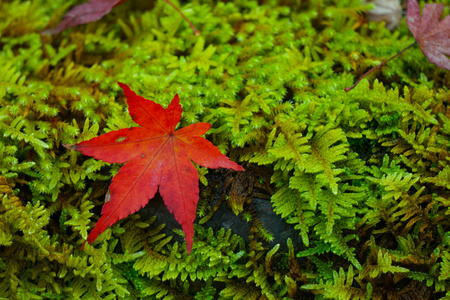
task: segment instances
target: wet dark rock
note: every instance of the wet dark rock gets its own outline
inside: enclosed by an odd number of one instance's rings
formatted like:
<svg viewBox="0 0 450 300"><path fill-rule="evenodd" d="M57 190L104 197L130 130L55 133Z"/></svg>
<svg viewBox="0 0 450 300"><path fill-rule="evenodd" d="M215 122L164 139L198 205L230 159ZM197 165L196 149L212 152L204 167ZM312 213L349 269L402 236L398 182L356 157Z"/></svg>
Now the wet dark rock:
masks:
<svg viewBox="0 0 450 300"><path fill-rule="evenodd" d="M245 210L252 210L253 214L261 221L266 229L273 234L273 240L269 242L263 241L262 238L256 238L260 241L269 249L273 248L276 244L280 244L280 248L279 252L287 252L287 239L291 238L296 252L301 250L303 247L298 231L294 229L294 225L288 224L278 215L274 212L270 200L257 198L253 198L250 203L246 205ZM236 216L226 202L223 202L211 218L201 226L206 228L211 227L215 232L223 228L232 230L233 234L240 235L248 245L250 238L249 239L251 225L242 218L242 213ZM170 212L167 209L159 193L155 197L149 201L148 205L139 211L139 213L144 221L154 216L158 217L152 227L153 229L161 224L166 224L165 228L160 232L169 236L173 235L173 240L183 244L184 239L172 232L173 228L181 229L181 227ZM221 187L219 187L216 192L221 193ZM197 218L194 224L198 224L199 219Z"/></svg>

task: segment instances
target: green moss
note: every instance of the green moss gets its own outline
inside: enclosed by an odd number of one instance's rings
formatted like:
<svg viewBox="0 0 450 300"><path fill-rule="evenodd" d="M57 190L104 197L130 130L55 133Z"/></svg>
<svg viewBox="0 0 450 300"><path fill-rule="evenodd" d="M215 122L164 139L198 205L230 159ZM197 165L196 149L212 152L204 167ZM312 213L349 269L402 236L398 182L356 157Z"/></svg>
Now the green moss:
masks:
<svg viewBox="0 0 450 300"><path fill-rule="evenodd" d="M449 195L450 73L429 63L418 47L413 47L348 93L343 90L367 70L414 42L404 20L393 33L379 23L367 23L360 0L262 1L173 1L203 34L197 36L177 12L163 1L148 2L128 1L97 22L78 26L54 36L39 35L44 28L55 26L69 8L82 1L0 1L0 299L297 299L302 298L379 299L388 294L397 297L421 298L431 294L437 298L450 297L450 258ZM248 164L246 176L198 169L202 179L198 216L208 218L196 225L192 254L187 255L179 229L166 217L132 215L108 229L82 253L80 247L98 218L108 185L120 166L108 164L63 148L61 143L76 143L115 129L133 126L117 81L125 82L140 95L166 106L177 92L183 108L182 126L201 121L213 124L206 137L237 162ZM264 202L264 196L276 215L257 206ZM217 214L228 217L217 223Z"/></svg>

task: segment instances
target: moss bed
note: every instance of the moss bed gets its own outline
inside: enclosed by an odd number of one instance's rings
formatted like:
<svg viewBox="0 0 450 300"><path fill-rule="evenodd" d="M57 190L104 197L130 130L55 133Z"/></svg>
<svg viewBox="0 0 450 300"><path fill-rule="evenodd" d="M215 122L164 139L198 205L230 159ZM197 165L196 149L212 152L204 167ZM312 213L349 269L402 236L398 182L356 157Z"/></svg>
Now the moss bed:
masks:
<svg viewBox="0 0 450 300"><path fill-rule="evenodd" d="M370 7L357 0L253 1L173 1L202 34L197 37L177 11L163 1L127 1L100 20L52 35L41 35L42 30L56 26L70 8L84 1L64 0L0 0L0 299L450 299L450 72L431 65L416 45L361 82L353 91L345 92L364 72L415 42L404 20L391 32L382 23L368 22L367 11ZM107 229L95 242L81 251L81 245L99 217L109 184L120 167L63 148L62 143L74 144L115 129L136 126L128 114L125 99L117 81L126 83L137 93L166 107L177 92L184 110L181 126L203 121L213 124L206 137L232 159L247 168L245 172L197 168L201 178L193 250L188 256L181 228L157 196L144 208ZM450 13L447 1L444 14Z"/></svg>

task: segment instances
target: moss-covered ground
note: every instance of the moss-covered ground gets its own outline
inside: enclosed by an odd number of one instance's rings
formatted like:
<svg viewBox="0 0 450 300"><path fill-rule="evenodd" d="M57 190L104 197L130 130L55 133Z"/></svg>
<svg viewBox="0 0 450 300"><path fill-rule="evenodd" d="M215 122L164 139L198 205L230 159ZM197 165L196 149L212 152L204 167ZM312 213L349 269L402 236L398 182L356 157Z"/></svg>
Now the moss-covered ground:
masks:
<svg viewBox="0 0 450 300"><path fill-rule="evenodd" d="M115 8L101 20L75 27L51 36L41 34L42 30L56 26L70 8L84 1L67 0L0 0L0 299L450 299L450 72L431 65L416 45L361 82L353 91L345 92L364 72L415 42L404 20L391 32L381 23L367 22L368 7L358 0L252 1L173 1L202 34L197 36L179 13L163 1L129 1ZM166 106L177 92L184 110L181 127L200 121L213 124L206 137L247 171L242 173L198 168L201 180L192 254L187 254L181 229L157 196L142 210L107 229L92 245L81 246L98 219L110 181L121 165L109 164L64 148L61 143L74 144L116 129L136 126L128 115L125 99L117 81L126 83L138 94ZM445 5L444 16L449 14L449 3L442 0Z"/></svg>

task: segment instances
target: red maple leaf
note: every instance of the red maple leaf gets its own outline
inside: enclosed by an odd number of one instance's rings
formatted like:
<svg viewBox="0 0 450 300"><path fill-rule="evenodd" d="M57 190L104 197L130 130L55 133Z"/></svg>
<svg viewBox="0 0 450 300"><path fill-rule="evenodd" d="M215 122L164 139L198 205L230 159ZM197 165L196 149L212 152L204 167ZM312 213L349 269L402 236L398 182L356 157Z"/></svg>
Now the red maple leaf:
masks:
<svg viewBox="0 0 450 300"><path fill-rule="evenodd" d="M149 199L153 198L159 187L159 191L167 208L181 225L185 235L187 250L189 254L193 244L193 222L195 218L197 201L199 197L198 174L191 160L199 165L211 168L229 168L239 171L244 170L241 166L232 161L210 142L202 137L209 129L211 125L207 123L196 123L175 131L176 126L180 120L182 111L177 94L165 110L161 105L137 95L125 84L119 83L128 100L129 112L132 118L140 127L133 127L110 132L75 145L63 144L67 148L80 151L84 154L111 163L125 163L112 180L100 218L86 240L91 243L109 226L135 212L148 203Z"/></svg>
<svg viewBox="0 0 450 300"><path fill-rule="evenodd" d="M450 16L448 16L441 21L440 20L444 8L443 4L425 4L422 15L420 15L420 9L417 0L408 0L407 5L407 24L416 41L419 45L423 53L429 61L437 65L438 67L450 70L450 60L445 56L450 54Z"/></svg>

